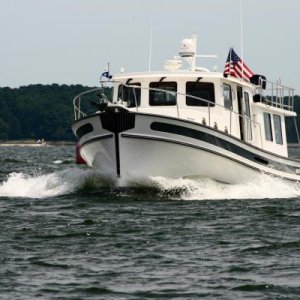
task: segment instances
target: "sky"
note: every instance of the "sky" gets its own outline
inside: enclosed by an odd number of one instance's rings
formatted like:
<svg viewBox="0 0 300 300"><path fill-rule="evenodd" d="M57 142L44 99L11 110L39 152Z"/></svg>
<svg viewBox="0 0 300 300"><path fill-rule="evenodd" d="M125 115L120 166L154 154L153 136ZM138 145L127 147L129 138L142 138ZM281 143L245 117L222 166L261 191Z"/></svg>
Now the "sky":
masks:
<svg viewBox="0 0 300 300"><path fill-rule="evenodd" d="M273 82L280 78L283 84L295 88L297 94L300 94L300 9L300 0L153 0L22 0L0 0L0 87L17 87L32 84L80 84L90 86L99 86L99 77L109 61L111 74L118 73L122 67L129 72L148 70L151 26L152 24L151 70L162 70L164 60L178 56L180 41L185 38L190 38L194 31L198 37L198 54L217 54L218 58L198 59L198 65L210 68L217 65L218 71L222 72L230 46L240 55L254 73L264 75ZM243 46L241 46L241 26L243 39ZM240 8L242 8L242 23L240 17Z"/></svg>

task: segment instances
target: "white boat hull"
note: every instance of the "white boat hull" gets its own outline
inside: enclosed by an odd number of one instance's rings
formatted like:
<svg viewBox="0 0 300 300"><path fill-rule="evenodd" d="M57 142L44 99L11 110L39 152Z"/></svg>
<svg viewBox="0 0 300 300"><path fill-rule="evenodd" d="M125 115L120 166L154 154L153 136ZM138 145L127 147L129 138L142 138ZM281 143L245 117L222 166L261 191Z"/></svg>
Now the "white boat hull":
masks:
<svg viewBox="0 0 300 300"><path fill-rule="evenodd" d="M240 183L255 179L258 174L265 173L296 181L300 180L298 173L300 169L300 163L275 155L252 146L215 129L184 120L161 116L138 113L123 113L124 118L118 122L118 126L112 124L118 119L110 121L105 125L100 113L83 119L77 122L73 126L74 133L87 124L92 124L93 130L82 135L79 139L81 147L81 154L88 164L105 176L112 178L121 178L123 182L142 179L153 176L160 176L174 178L199 176L212 178L225 183ZM134 125L126 125L127 119L129 115L134 118ZM110 117L117 118L119 113L110 113Z"/></svg>

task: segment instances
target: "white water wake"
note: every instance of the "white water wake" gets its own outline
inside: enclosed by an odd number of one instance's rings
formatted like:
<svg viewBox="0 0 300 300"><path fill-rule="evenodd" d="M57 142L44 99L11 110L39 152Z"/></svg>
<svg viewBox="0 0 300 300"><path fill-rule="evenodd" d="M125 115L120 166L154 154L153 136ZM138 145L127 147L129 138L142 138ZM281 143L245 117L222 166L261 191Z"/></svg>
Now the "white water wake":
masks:
<svg viewBox="0 0 300 300"><path fill-rule="evenodd" d="M81 189L90 184L94 184L97 179L98 179L94 171L90 170L75 169L74 168L47 174L32 176L22 173L10 173L6 181L0 184L0 197L17 197L40 198L54 197L73 193ZM98 181L99 185L106 184L103 180Z"/></svg>
<svg viewBox="0 0 300 300"><path fill-rule="evenodd" d="M159 177L152 178L160 188L162 190L167 192L178 189L182 189L181 198L185 200L205 200L212 199L210 200L227 199L265 199L288 198L292 198L300 196L300 185L296 183L288 182L279 178L276 178L263 174L258 176L255 180L246 183L238 184L226 184L215 181L209 178L189 179L171 179Z"/></svg>
<svg viewBox="0 0 300 300"><path fill-rule="evenodd" d="M265 175L261 175L255 180L247 183L231 185L220 183L208 178L178 179L174 179L162 177L151 177L146 180L129 182L125 188L129 188L129 193L134 193L134 188L144 188L155 189L157 195L163 194L173 198L186 200L229 199L264 199L287 198L300 197L300 185ZM85 170L77 168L71 168L64 170L42 175L30 176L23 173L10 173L5 181L0 184L0 197L46 198L72 194L77 192L83 190L88 192L112 187L113 183L106 180L93 170Z"/></svg>

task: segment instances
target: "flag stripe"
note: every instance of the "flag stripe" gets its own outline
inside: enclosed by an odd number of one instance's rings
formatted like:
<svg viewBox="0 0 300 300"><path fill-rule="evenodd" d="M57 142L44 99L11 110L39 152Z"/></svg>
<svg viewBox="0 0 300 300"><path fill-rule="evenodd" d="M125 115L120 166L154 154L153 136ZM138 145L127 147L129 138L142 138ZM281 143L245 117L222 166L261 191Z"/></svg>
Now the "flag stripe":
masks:
<svg viewBox="0 0 300 300"><path fill-rule="evenodd" d="M224 73L230 75L234 77L241 78L247 81L251 80L250 79L254 74L245 63L240 58L235 52L232 47L231 48L228 55L224 69Z"/></svg>

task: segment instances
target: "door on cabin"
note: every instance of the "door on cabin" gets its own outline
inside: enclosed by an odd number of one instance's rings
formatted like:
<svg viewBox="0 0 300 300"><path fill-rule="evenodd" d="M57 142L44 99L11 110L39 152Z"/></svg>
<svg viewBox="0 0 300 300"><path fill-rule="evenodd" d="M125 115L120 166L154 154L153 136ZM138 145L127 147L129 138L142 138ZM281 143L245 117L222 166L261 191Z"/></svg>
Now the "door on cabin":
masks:
<svg viewBox="0 0 300 300"><path fill-rule="evenodd" d="M241 86L238 86L237 89L238 110L239 114L239 118L240 136L241 140L248 142L252 140L252 132L251 115L249 97L249 92L245 91Z"/></svg>

